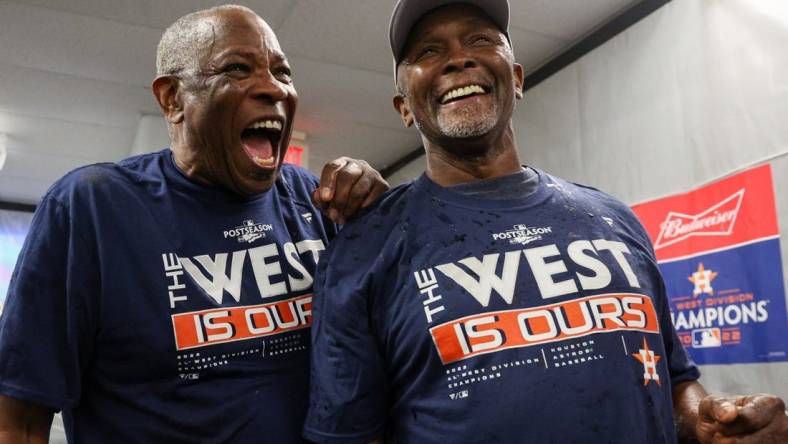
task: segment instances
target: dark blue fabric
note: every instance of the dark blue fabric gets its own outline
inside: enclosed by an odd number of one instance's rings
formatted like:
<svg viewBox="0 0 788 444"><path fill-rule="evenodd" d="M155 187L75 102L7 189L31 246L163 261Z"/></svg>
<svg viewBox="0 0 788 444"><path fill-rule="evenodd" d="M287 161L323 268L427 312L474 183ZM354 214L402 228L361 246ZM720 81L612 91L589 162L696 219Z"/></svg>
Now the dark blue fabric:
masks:
<svg viewBox="0 0 788 444"><path fill-rule="evenodd" d="M534 170L528 167L524 167L519 171L505 176L474 181L456 185L449 187L449 190L467 196L473 196L480 198L498 200L506 200L526 197L535 191L538 185L538 176Z"/></svg>
<svg viewBox="0 0 788 444"><path fill-rule="evenodd" d="M317 178L300 168L284 165L274 188L262 195L246 198L190 181L174 166L169 149L111 164L98 164L72 171L50 188L39 206L13 276L0 325L0 393L63 410L68 440L79 443L298 442L306 409L308 377L309 316L292 331L238 341L221 315L209 322L198 316L201 310L254 306L311 294L311 278L321 249L337 230L312 204L309 195L317 187ZM210 341L196 347L177 349L174 316L191 312L180 332L189 330L193 316L207 323L199 334ZM207 268L226 259L221 275ZM211 292L211 283L221 290ZM283 321L289 314L278 312ZM193 264L191 272L183 263Z"/></svg>
<svg viewBox="0 0 788 444"><path fill-rule="evenodd" d="M554 442L559 443L626 442L660 443L675 442L670 385L700 376L672 329L663 283L647 236L631 211L622 203L595 189L579 186L538 171L539 188L524 198L504 200L479 199L439 187L425 176L390 191L368 214L348 224L333 242L319 268L315 284L311 393L304 437L317 442L366 442L383 436L387 442L437 443L442 442ZM558 319L560 309L592 297L604 299L631 298L654 306L631 315L632 304L598 309L617 320L588 321L589 332L578 337L551 339L508 348L484 349L485 344L510 340L505 330L492 331L482 322L464 333L466 345L473 344L477 353L465 358L443 360L437 344L454 337L452 329L446 337L432 336L444 326L494 312L485 322L497 321L513 310L541 307L540 316ZM650 373L636 355L649 355L657 374ZM653 331L637 330L641 317L652 320ZM597 327L615 327L619 322L628 328L606 331ZM579 320L564 320L570 327L579 327ZM495 272L479 273L485 263ZM540 333L528 322L529 334Z"/></svg>

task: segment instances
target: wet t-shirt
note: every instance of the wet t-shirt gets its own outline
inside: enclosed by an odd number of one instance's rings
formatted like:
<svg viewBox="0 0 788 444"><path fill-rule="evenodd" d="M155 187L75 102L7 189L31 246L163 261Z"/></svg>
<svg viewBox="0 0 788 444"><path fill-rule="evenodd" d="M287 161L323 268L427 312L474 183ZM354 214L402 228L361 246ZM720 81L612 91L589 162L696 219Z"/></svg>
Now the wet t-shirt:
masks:
<svg viewBox="0 0 788 444"><path fill-rule="evenodd" d="M175 167L169 149L111 164L90 165L67 174L47 192L39 206L13 276L0 325L0 393L61 410L70 443L151 443L298 442L307 405L308 373L313 275L318 261L337 228L312 206L310 196L318 182L311 173L285 164L274 187L266 193L248 198L192 182Z"/></svg>
<svg viewBox="0 0 788 444"><path fill-rule="evenodd" d="M369 213L345 227L322 259L315 286L311 396L304 436L317 442L366 442L382 437L387 442L557 442L635 442L660 443L676 441L672 412L671 385L698 377L698 372L677 339L670 320L663 283L646 233L627 207L606 194L537 171L538 185L533 193L509 199L486 199L438 186L426 176L390 191Z"/></svg>

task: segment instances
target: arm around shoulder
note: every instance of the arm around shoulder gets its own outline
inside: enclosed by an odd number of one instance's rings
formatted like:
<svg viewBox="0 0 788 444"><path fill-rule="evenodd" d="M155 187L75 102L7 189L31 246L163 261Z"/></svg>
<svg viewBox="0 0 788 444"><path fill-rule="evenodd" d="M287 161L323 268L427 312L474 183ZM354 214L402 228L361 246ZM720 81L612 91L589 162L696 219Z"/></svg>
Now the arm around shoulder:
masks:
<svg viewBox="0 0 788 444"><path fill-rule="evenodd" d="M0 395L0 444L46 444L49 439L49 434L54 412L51 408L10 397Z"/></svg>

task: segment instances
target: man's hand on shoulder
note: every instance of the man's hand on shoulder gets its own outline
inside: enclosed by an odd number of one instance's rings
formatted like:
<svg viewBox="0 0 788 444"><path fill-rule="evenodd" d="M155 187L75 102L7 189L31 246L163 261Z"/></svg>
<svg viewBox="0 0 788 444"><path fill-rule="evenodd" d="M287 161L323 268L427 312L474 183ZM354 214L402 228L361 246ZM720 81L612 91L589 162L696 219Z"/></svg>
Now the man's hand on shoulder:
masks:
<svg viewBox="0 0 788 444"><path fill-rule="evenodd" d="M319 188L313 192L313 202L334 222L342 224L357 214L359 210L370 205L382 194L389 189L389 185L378 172L365 161L345 157L341 157L326 164L322 171Z"/></svg>
<svg viewBox="0 0 788 444"><path fill-rule="evenodd" d="M788 443L788 417L785 411L785 404L782 399L772 395L756 394L757 395L722 397L711 395L707 396L701 400L698 410L698 421L696 425L696 431L699 442L703 444L709 443L720 444L736 443L747 444L751 443L766 444Z"/></svg>

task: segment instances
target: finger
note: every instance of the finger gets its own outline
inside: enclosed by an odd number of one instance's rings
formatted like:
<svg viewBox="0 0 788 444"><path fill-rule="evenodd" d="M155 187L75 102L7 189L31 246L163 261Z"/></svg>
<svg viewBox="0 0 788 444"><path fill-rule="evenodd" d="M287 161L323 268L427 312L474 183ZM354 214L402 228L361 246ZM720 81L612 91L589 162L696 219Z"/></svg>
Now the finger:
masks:
<svg viewBox="0 0 788 444"><path fill-rule="evenodd" d="M735 402L738 411L735 420L719 424L718 431L724 436L733 436L752 433L765 428L770 424L779 416L784 415L784 410L785 406L781 399L771 395L752 395L737 398Z"/></svg>
<svg viewBox="0 0 788 444"><path fill-rule="evenodd" d="M716 434L711 442L713 444L740 444L737 438L733 437L727 437L722 435L718 433L719 434Z"/></svg>
<svg viewBox="0 0 788 444"><path fill-rule="evenodd" d="M374 186L373 181L374 177L368 174L365 174L357 180L349 192L347 203L342 213L342 217L344 220L348 220L357 214L365 200L372 190Z"/></svg>
<svg viewBox="0 0 788 444"><path fill-rule="evenodd" d="M724 398L716 398L713 402L712 408L713 410L713 415L716 421L723 423L728 423L737 419L738 413L738 409L736 405L736 399Z"/></svg>
<svg viewBox="0 0 788 444"><path fill-rule="evenodd" d="M329 204L330 208L329 215L336 223L341 218L350 197L350 192L352 188L362 175L363 171L362 167L356 162L349 162L335 174L334 191L332 198Z"/></svg>
<svg viewBox="0 0 788 444"><path fill-rule="evenodd" d="M700 402L698 408L698 421L696 425L696 432L699 442L704 443L710 443L717 442L724 436L720 434L721 424L718 419L718 414L727 412L727 406L733 407L735 412L735 408L729 399L712 395L706 395ZM722 417L727 420L727 415Z"/></svg>
<svg viewBox="0 0 788 444"><path fill-rule="evenodd" d="M706 423L714 423L716 420L714 413L714 408L715 402L718 398L718 397L711 395L705 397L700 401L698 409L699 421Z"/></svg>
<svg viewBox="0 0 788 444"><path fill-rule="evenodd" d="M335 192L336 174L347 165L349 159L345 157L341 157L326 164L323 169L321 175L319 188L320 192L319 197L322 202L330 202Z"/></svg>
<svg viewBox="0 0 788 444"><path fill-rule="evenodd" d="M363 208L367 207L376 201L378 197L387 191L390 187L388 183L380 176L377 181L374 182L373 188L367 196L361 206Z"/></svg>
<svg viewBox="0 0 788 444"><path fill-rule="evenodd" d="M726 436L721 433L717 433L714 437L713 443L728 444L783 444L788 443L788 417L784 413L777 416L769 423L762 428L733 436Z"/></svg>
<svg viewBox="0 0 788 444"><path fill-rule="evenodd" d="M320 197L320 186L313 191L311 195L312 201L316 208L321 209L319 210L324 210L326 205L322 200Z"/></svg>
<svg viewBox="0 0 788 444"><path fill-rule="evenodd" d="M714 417L714 403L717 398L716 396L708 395L701 399L698 408L698 420L695 427L697 438L700 443L706 444L713 443L717 437L719 424Z"/></svg>

